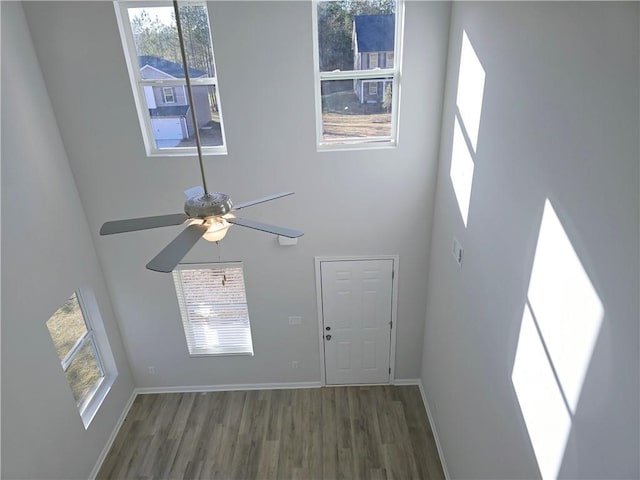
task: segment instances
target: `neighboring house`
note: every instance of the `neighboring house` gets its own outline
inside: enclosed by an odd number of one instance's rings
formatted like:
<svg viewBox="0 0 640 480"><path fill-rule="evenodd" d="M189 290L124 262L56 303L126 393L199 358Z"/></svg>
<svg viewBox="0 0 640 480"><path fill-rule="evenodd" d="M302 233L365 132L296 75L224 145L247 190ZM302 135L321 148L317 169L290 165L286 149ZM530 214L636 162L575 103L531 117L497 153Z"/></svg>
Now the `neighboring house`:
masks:
<svg viewBox="0 0 640 480"><path fill-rule="evenodd" d="M190 137L194 133L193 122L189 108L186 86L144 86L145 96L151 119L152 127L156 140L182 140ZM142 79L176 79L185 78L183 66L156 56L138 56L141 76ZM199 127L203 127L211 121L211 115L208 96L208 86L193 86L194 102L196 106L196 115ZM191 78L195 78L207 76L205 71L189 68L189 74Z"/></svg>
<svg viewBox="0 0 640 480"><path fill-rule="evenodd" d="M379 68L393 68L394 56L395 14L387 15L355 15L353 23L353 34L354 70L365 70ZM354 89L361 103L381 103L384 98L384 92L388 83L393 83L389 80L355 80Z"/></svg>

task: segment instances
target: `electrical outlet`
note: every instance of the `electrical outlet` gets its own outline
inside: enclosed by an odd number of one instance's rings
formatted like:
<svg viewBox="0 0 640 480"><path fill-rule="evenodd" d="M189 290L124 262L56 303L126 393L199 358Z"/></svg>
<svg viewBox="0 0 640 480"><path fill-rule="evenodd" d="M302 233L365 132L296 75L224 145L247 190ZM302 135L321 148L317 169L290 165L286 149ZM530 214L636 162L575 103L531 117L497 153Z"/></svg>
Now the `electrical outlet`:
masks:
<svg viewBox="0 0 640 480"><path fill-rule="evenodd" d="M148 366L148 372L150 375L154 375L156 373L155 368L155 366Z"/></svg>
<svg viewBox="0 0 640 480"><path fill-rule="evenodd" d="M289 316L288 319L289 324L292 325L301 325L302 321L302 317L300 316Z"/></svg>
<svg viewBox="0 0 640 480"><path fill-rule="evenodd" d="M460 266L462 265L464 253L464 250L458 240L454 237L453 239L452 254L455 260L458 264Z"/></svg>
<svg viewBox="0 0 640 480"><path fill-rule="evenodd" d="M291 368L294 369L298 369L299 367L299 362L294 360L294 361L291 362Z"/></svg>

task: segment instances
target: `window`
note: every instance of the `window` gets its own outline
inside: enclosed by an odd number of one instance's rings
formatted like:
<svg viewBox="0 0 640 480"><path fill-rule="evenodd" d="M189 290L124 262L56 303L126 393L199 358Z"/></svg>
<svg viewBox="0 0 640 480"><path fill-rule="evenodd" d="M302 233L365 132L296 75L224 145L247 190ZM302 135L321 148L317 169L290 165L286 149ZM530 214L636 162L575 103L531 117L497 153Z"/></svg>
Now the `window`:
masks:
<svg viewBox="0 0 640 480"><path fill-rule="evenodd" d="M394 64L394 52L387 52L386 55L386 67L389 68L393 68Z"/></svg>
<svg viewBox="0 0 640 480"><path fill-rule="evenodd" d="M314 52L318 149L325 150L396 145L399 104L400 62L393 62L394 55L401 52L403 13L403 0L313 0ZM386 64L383 69L381 63L386 59ZM382 86L381 92L377 84Z"/></svg>
<svg viewBox="0 0 640 480"><path fill-rule="evenodd" d="M174 91L172 87L163 87L164 104L165 103L175 103Z"/></svg>
<svg viewBox="0 0 640 480"><path fill-rule="evenodd" d="M107 345L105 349L107 354L107 368L100 354L97 337L92 325L92 319L97 321L102 327L96 302L91 292L78 290L48 319L46 325L54 345L57 355L86 428L90 422L113 382L117 374L111 353Z"/></svg>
<svg viewBox="0 0 640 480"><path fill-rule="evenodd" d="M242 263L225 263L221 264L180 264L173 272L173 276L187 344L190 355L253 355L253 349L244 281Z"/></svg>
<svg viewBox="0 0 640 480"><path fill-rule="evenodd" d="M370 53L369 56L369 69L374 69L378 67L378 53Z"/></svg>
<svg viewBox="0 0 640 480"><path fill-rule="evenodd" d="M195 129L186 84L185 74L179 46L173 4L161 1L133 2L115 2L117 18L147 155L191 155L196 153ZM207 9L205 3L181 2L180 15L184 37L188 68L192 86L197 124L204 154L226 154L224 131Z"/></svg>

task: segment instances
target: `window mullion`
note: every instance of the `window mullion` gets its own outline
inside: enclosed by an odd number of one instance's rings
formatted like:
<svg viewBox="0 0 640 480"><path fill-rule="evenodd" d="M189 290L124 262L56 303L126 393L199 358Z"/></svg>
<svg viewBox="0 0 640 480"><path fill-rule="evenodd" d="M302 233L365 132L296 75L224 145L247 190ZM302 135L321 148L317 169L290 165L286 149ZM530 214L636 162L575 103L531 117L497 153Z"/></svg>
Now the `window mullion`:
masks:
<svg viewBox="0 0 640 480"><path fill-rule="evenodd" d="M102 360L101 356L99 353L97 342L93 331L90 331L88 337L91 343L98 368L100 370L101 376L105 376L105 369Z"/></svg>
<svg viewBox="0 0 640 480"><path fill-rule="evenodd" d="M329 80L338 80L361 79L365 79L387 77L393 77L396 73L395 69L390 69L386 68L382 69L366 70L340 71L324 72L320 72L320 81Z"/></svg>
<svg viewBox="0 0 640 480"><path fill-rule="evenodd" d="M92 334L92 332L86 331L76 342L69 352L61 362L63 369L66 372L73 360L77 353L85 344L87 340Z"/></svg>
<svg viewBox="0 0 640 480"><path fill-rule="evenodd" d="M143 86L182 86L186 85L186 80L178 78L179 79L142 79L138 80L138 83ZM192 85L217 85L216 77L208 77L204 78L196 79L191 79Z"/></svg>

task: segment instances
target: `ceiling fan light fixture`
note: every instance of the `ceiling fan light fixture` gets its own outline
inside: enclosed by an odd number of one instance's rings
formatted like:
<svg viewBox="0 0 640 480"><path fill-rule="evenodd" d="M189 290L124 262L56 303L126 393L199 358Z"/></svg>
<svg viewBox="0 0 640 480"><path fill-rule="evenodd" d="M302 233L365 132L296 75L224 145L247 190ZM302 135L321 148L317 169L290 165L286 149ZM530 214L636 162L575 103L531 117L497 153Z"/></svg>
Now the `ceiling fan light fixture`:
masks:
<svg viewBox="0 0 640 480"><path fill-rule="evenodd" d="M206 232L204 233L203 238L208 241L213 242L217 242L223 239L226 235L231 224L226 221L224 217L217 217L206 219L204 223L208 228Z"/></svg>

